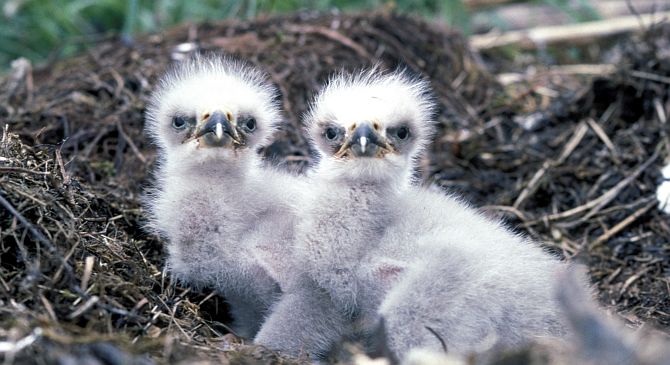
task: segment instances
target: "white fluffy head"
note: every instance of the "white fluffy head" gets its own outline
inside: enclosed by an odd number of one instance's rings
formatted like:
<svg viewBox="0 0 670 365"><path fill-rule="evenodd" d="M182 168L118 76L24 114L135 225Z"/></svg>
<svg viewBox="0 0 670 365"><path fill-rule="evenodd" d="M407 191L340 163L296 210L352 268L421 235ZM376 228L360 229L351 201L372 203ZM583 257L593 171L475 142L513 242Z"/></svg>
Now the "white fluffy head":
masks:
<svg viewBox="0 0 670 365"><path fill-rule="evenodd" d="M195 163L203 162L213 158L233 158L255 154L258 147L267 142L280 120L278 108L275 102L275 90L260 71L239 61L215 55L203 56L198 55L177 65L162 77L156 90L153 94L146 115L146 132L164 153L165 157ZM195 139L197 130L215 115L224 116L236 135L238 131L240 143L232 143L228 135L224 136L220 125L216 127L216 132ZM218 136L217 143L211 143L213 134Z"/></svg>
<svg viewBox="0 0 670 365"><path fill-rule="evenodd" d="M315 99L306 120L309 135L323 157L322 162L332 174L348 177L382 179L394 176L406 176L414 168L414 162L429 142L433 134L434 122L432 118L434 106L427 82L410 76L404 70L385 74L376 67L353 74L341 73L333 76ZM366 128L364 134L359 130Z"/></svg>

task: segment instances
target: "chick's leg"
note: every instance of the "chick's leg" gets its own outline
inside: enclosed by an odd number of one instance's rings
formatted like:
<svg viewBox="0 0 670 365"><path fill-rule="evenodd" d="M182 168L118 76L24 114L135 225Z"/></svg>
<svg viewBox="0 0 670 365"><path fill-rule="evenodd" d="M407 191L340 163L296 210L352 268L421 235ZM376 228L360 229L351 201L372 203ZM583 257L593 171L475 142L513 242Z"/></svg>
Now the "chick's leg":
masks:
<svg viewBox="0 0 670 365"><path fill-rule="evenodd" d="M262 321L267 312L268 308L264 308L259 304L237 295L227 295L226 300L230 308L230 313L233 318L232 328L235 334L243 338L250 339L254 337L261 327Z"/></svg>
<svg viewBox="0 0 670 365"><path fill-rule="evenodd" d="M303 280L298 284L292 285L285 292L279 302L274 306L270 315L263 325L254 342L285 354L293 356L298 356L305 353L315 360L324 358L343 337L348 322L342 314L332 303L330 297L310 280Z"/></svg>
<svg viewBox="0 0 670 365"><path fill-rule="evenodd" d="M256 282L243 288L224 290L226 300L229 304L231 316L233 317L233 329L237 335L251 340L259 331L264 320L270 311L272 306L278 299L280 291L278 285L268 277L263 277L259 276Z"/></svg>

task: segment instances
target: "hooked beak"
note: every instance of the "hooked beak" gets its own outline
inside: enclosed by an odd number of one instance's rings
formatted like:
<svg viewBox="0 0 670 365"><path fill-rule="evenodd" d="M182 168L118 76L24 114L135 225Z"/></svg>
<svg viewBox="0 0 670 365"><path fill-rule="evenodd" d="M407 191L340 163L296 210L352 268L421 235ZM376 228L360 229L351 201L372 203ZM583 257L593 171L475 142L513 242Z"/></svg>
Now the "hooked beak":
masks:
<svg viewBox="0 0 670 365"><path fill-rule="evenodd" d="M199 138L203 137L205 144L212 146L222 146L226 145L227 139L230 138L234 144L242 145L243 143L237 131L224 113L218 111L213 113L201 123L205 123L199 127L194 137L195 138Z"/></svg>
<svg viewBox="0 0 670 365"><path fill-rule="evenodd" d="M355 157L370 157L381 156L384 154L393 150L392 146L388 143L386 139L382 136L373 128L372 123L366 121L357 126L349 138L348 138L335 155L337 157L342 157L350 150Z"/></svg>

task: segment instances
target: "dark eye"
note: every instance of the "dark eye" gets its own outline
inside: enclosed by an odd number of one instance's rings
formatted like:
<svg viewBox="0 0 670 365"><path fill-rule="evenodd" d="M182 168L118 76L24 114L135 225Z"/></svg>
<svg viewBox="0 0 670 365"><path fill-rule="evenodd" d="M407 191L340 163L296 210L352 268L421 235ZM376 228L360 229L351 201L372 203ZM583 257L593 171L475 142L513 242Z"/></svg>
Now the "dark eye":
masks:
<svg viewBox="0 0 670 365"><path fill-rule="evenodd" d="M243 125L246 129L246 130L250 131L250 132L255 130L256 128L256 122L255 118L251 117L249 117L244 121Z"/></svg>
<svg viewBox="0 0 670 365"><path fill-rule="evenodd" d="M177 116L172 119L172 127L175 129L180 130L184 129L187 125L187 119L181 116Z"/></svg>
<svg viewBox="0 0 670 365"><path fill-rule="evenodd" d="M338 133L338 132L335 128L331 127L328 127L325 132L325 136L327 139L332 141L333 140L337 137Z"/></svg>
<svg viewBox="0 0 670 365"><path fill-rule="evenodd" d="M400 140L404 140L408 138L409 136L409 128L405 126L401 126L403 127L398 128L396 132L396 135Z"/></svg>

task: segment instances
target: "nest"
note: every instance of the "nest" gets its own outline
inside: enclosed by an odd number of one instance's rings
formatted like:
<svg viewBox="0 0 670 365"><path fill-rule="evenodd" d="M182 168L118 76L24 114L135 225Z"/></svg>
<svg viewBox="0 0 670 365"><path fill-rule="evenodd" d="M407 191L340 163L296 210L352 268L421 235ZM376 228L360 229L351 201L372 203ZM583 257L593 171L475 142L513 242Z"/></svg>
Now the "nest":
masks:
<svg viewBox="0 0 670 365"><path fill-rule="evenodd" d="M468 49L466 40L457 33L405 16L388 13L350 15L301 13L292 16L181 26L164 33L144 36L128 44L114 38L103 42L83 55L35 70L27 62L17 61L11 74L0 82L0 125L4 126L0 148L0 337L18 351L4 353L5 360L30 363L76 361L110 364L210 361L220 363L293 363L269 351L242 343L228 334L225 301L207 289L197 293L172 281L163 270L164 243L142 230L145 218L140 202L143 189L149 182L155 152L143 135L143 110L156 80L169 64L193 51L222 50L264 68L280 91L287 124L263 154L276 164L303 169L313 161L313 154L300 130L300 118L320 84L334 71L363 67L379 61L386 69L403 65L429 79L437 96L439 132L421 169L425 181L460 192L491 214L504 215L510 224L544 242L550 250L587 264L605 303L614 305L633 322L651 321L660 326L670 326L667 279L669 220L655 209L655 190L661 176L659 170L670 150L667 121L669 62L668 27L653 28L643 39L623 42L617 48L620 60L613 71L596 78L573 78L541 71L511 85L501 86Z"/></svg>

